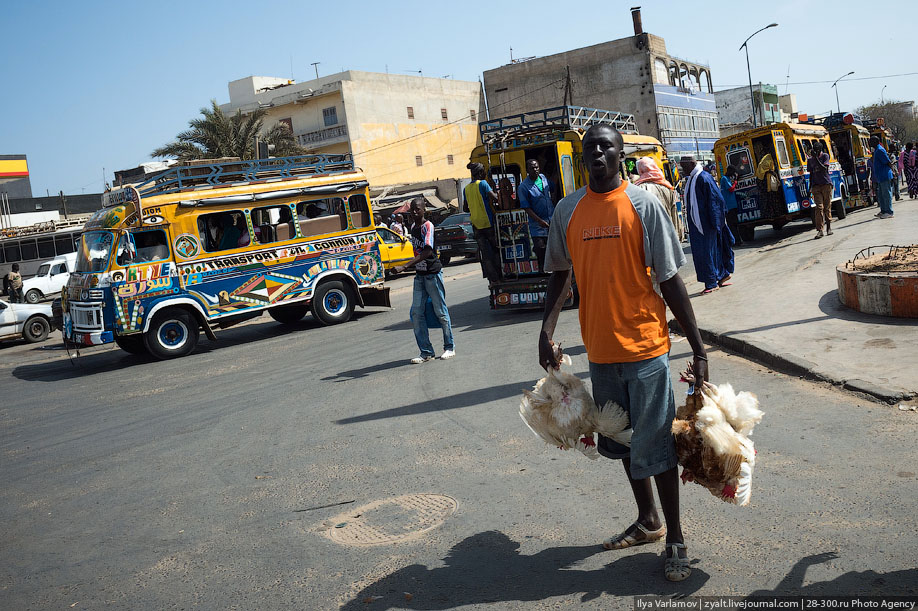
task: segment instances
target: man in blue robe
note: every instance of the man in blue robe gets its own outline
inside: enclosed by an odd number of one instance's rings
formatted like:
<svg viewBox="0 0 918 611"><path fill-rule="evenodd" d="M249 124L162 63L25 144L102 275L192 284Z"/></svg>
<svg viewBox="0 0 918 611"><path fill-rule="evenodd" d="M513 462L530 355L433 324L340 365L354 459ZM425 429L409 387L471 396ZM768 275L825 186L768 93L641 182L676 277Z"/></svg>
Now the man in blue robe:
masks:
<svg viewBox="0 0 918 611"><path fill-rule="evenodd" d="M702 165L689 156L681 159L680 164L684 175L688 176L683 195L692 253L697 280L706 286L701 294L708 294L720 287L730 285L729 281L734 270L733 237L726 223L725 203L719 188L712 175L702 170Z"/></svg>

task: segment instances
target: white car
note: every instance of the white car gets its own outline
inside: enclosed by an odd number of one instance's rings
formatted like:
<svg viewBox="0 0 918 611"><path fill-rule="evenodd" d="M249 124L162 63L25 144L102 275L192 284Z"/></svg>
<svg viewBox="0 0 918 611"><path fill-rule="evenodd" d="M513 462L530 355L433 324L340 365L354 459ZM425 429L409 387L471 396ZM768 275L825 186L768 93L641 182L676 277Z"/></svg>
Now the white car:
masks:
<svg viewBox="0 0 918 611"><path fill-rule="evenodd" d="M66 285L75 266L76 260L76 252L58 256L52 260L42 263L36 275L24 280L22 289L24 298L27 303L36 304L46 297L60 293L62 287Z"/></svg>
<svg viewBox="0 0 918 611"><path fill-rule="evenodd" d="M50 303L38 304L30 304L10 303L4 300L0 300L0 339L15 339L22 338L31 343L46 340L53 327L52 308Z"/></svg>

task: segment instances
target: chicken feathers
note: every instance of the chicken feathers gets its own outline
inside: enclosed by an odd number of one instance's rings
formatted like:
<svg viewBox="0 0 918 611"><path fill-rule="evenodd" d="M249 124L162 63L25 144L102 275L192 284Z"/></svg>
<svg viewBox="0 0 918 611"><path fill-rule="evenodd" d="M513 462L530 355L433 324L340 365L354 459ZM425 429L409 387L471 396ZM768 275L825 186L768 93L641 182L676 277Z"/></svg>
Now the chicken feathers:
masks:
<svg viewBox="0 0 918 611"><path fill-rule="evenodd" d="M532 432L547 443L565 450L576 449L594 461L599 456L594 433L599 433L623 445L630 446L631 432L628 414L618 405L610 401L601 409L597 407L592 397L580 379L571 373L560 370L549 369L547 375L538 381L532 391L524 390L519 410L520 417ZM562 355L561 364L570 367L572 362L568 355Z"/></svg>

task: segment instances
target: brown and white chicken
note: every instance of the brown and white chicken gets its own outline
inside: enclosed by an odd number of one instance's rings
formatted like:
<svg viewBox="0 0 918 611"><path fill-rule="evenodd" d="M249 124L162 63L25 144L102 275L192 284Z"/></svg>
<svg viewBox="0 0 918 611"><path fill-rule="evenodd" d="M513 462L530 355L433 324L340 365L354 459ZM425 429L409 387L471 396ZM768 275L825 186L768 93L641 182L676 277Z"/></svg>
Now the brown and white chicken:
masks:
<svg viewBox="0 0 918 611"><path fill-rule="evenodd" d="M756 452L750 436L754 427L763 417L757 398L750 392L736 393L730 384L715 385L704 382L699 391L687 395L685 404L678 408L672 425L678 461L683 467L682 478L684 482L693 481L705 487L714 495L725 501L744 506L750 502L752 475L755 464ZM695 383L690 368L682 374L684 381Z"/></svg>
<svg viewBox="0 0 918 611"><path fill-rule="evenodd" d="M546 376L538 381L532 391L524 390L519 412L522 419L534 434L550 444L565 450L577 449L590 459L596 459L599 455L594 434L599 433L623 445L630 446L631 432L628 415L620 406L610 401L600 410L581 380L576 376L565 371L549 368ZM560 361L562 365L570 367L572 362L568 355L562 355Z"/></svg>

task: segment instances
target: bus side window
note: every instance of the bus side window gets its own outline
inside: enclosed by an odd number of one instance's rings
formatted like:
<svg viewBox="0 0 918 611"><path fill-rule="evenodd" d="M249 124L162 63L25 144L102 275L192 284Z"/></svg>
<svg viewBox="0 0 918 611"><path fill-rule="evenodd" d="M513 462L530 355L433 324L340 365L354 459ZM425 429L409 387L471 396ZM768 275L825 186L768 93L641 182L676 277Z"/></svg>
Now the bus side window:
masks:
<svg viewBox="0 0 918 611"><path fill-rule="evenodd" d="M258 242L264 244L296 238L296 233L293 223L291 210L288 205L271 206L253 209L251 213L252 223L256 230Z"/></svg>
<svg viewBox="0 0 918 611"><path fill-rule="evenodd" d="M198 229L205 252L214 252L233 249L248 246L251 242L244 211L239 210L202 215L197 219Z"/></svg>
<svg viewBox="0 0 918 611"><path fill-rule="evenodd" d="M347 228L347 221L344 208L344 199L337 197L325 198L299 202L296 204L297 220L302 236L307 237L337 232Z"/></svg>
<svg viewBox="0 0 918 611"><path fill-rule="evenodd" d="M370 216L366 198L364 194L355 194L348 197L348 208L352 224L354 228L363 228L370 226Z"/></svg>
<svg viewBox="0 0 918 611"><path fill-rule="evenodd" d="M130 264L138 264L164 260L169 258L169 251L168 242L165 231L161 229L141 231L132 233L136 250L136 254L132 259L128 257L127 251L119 252L117 261L118 265L124 266Z"/></svg>

